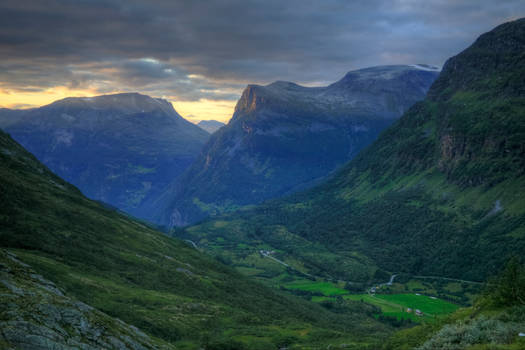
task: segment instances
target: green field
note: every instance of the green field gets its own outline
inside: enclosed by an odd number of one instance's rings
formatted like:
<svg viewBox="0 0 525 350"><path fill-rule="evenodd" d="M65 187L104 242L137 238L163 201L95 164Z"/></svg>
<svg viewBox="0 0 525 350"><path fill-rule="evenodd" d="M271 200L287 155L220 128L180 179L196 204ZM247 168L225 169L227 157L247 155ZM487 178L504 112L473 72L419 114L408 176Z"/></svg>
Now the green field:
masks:
<svg viewBox="0 0 525 350"><path fill-rule="evenodd" d="M434 299L428 296L412 294L378 294L374 295L366 294L360 294L358 295L346 295L342 298L352 300L361 300L374 305L380 307L384 315L397 317L399 319L407 319L409 318L413 320L430 319L451 313L458 309L458 306L447 301L439 299ZM412 313L406 313L407 308L414 310L419 309L424 315L420 317L416 316Z"/></svg>
<svg viewBox="0 0 525 350"><path fill-rule="evenodd" d="M339 296L346 300L361 301L371 304L380 308L383 315L394 317L398 319L410 319L417 322L423 320L431 320L441 316L449 314L457 310L459 306L447 301L434 297L413 293L375 294L349 294L348 291L342 288L335 283L323 281L314 281L302 279L284 284L283 287L292 291L296 290L320 294L311 296L311 301L319 303L332 300ZM422 312L423 316L416 316L414 313L416 309ZM408 307L413 311L407 312Z"/></svg>
<svg viewBox="0 0 525 350"><path fill-rule="evenodd" d="M317 292L322 294L326 296L332 296L343 295L348 293L347 291L337 286L333 283L327 282L321 282L306 280L295 281L284 285L285 289L296 290L300 290L310 292Z"/></svg>
<svg viewBox="0 0 525 350"><path fill-rule="evenodd" d="M439 299L434 299L430 297L424 295L408 294L399 294L385 295L377 295L374 297L388 301L388 302L397 304L402 306L406 308L418 309L422 311L423 313L431 315L438 315L447 314L453 312L458 309L458 306L449 302Z"/></svg>

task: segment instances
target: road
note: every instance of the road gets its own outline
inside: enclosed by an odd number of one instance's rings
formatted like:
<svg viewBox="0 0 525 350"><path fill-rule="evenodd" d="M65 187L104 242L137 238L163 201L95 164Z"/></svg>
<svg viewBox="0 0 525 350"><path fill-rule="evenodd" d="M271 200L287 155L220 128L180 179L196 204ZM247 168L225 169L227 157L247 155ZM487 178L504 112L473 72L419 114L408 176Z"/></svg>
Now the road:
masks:
<svg viewBox="0 0 525 350"><path fill-rule="evenodd" d="M480 282L464 280L460 279L449 278L445 277L433 276L411 276L411 278L422 279L439 279L443 280L459 282L463 283L467 283L474 284L482 285L485 283Z"/></svg>
<svg viewBox="0 0 525 350"><path fill-rule="evenodd" d="M198 248L196 244L196 243L191 240L186 239L185 241L191 244L194 248L198 250Z"/></svg>
<svg viewBox="0 0 525 350"><path fill-rule="evenodd" d="M369 288L367 292L370 295L374 294L377 287L387 286L391 286L394 282L395 278L397 275L398 274L392 274L388 282L377 284Z"/></svg>
<svg viewBox="0 0 525 350"><path fill-rule="evenodd" d="M272 256L268 253L262 250L260 250L260 254L273 260L287 267L291 267L289 265L282 261Z"/></svg>

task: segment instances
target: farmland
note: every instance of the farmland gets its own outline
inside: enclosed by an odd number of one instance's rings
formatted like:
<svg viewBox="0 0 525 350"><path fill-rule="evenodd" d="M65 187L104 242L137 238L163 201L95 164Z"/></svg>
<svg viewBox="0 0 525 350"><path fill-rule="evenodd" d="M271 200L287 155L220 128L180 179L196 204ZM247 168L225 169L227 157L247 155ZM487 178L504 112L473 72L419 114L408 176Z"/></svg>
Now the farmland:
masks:
<svg viewBox="0 0 525 350"><path fill-rule="evenodd" d="M457 310L459 306L448 301L433 296L425 295L418 293L403 293L371 294L367 293L357 294L351 294L336 283L324 281L301 280L297 280L283 285L283 288L294 293L306 295L314 302L324 303L341 299L351 301L361 301L375 306L379 308L384 316L394 317L399 320L405 319L409 319L417 322L423 320L428 321L432 321L442 316L447 315ZM420 311L421 315L416 315L416 310Z"/></svg>
<svg viewBox="0 0 525 350"><path fill-rule="evenodd" d="M330 282L320 282L308 280L299 280L284 285L285 289L296 290L300 290L308 292L316 292L328 297L333 296L348 294L347 291Z"/></svg>
<svg viewBox="0 0 525 350"><path fill-rule="evenodd" d="M416 320L420 319L431 320L448 314L453 312L460 307L447 301L436 298L418 294L378 294L374 295L368 294L353 295L346 295L342 298L352 300L360 300L379 307L385 316L391 316L400 319L409 319ZM415 316L415 310L419 310L423 313L421 317ZM411 312L406 311L411 308Z"/></svg>

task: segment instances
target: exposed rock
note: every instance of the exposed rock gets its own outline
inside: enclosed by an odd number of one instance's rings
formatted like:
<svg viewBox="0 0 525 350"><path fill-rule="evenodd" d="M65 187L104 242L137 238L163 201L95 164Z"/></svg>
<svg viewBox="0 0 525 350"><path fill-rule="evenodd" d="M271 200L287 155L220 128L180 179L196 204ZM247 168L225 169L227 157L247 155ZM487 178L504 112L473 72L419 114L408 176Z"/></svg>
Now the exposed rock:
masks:
<svg viewBox="0 0 525 350"><path fill-rule="evenodd" d="M54 284L40 275L35 274L28 265L21 262L16 256L4 250L0 250L0 346L6 344L14 349L27 350L65 350L82 349L86 350L107 349L130 349L135 350L158 349L159 345L135 327L126 324L120 320L116 320L85 304L71 299L64 295Z"/></svg>

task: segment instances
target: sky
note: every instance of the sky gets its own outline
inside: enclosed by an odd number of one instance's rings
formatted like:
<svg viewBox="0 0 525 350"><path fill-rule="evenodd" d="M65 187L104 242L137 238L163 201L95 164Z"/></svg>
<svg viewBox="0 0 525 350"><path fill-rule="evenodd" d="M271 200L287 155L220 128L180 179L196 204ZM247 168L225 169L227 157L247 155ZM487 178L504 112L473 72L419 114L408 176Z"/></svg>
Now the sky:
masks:
<svg viewBox="0 0 525 350"><path fill-rule="evenodd" d="M122 92L137 92L170 100L181 115L194 122L205 119L228 120L246 84L267 84L277 80L286 80L310 86L325 85L341 79L347 71L376 65L425 63L440 66L449 58L467 47L481 34L504 22L525 16L525 0L386 0L286 0L186 0L1 0L0 5L0 107L15 108L37 107L68 96L90 96Z"/></svg>

